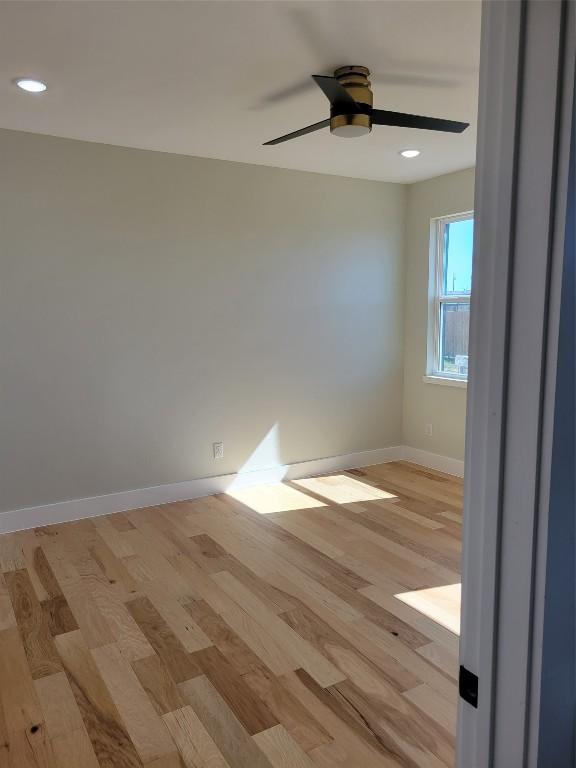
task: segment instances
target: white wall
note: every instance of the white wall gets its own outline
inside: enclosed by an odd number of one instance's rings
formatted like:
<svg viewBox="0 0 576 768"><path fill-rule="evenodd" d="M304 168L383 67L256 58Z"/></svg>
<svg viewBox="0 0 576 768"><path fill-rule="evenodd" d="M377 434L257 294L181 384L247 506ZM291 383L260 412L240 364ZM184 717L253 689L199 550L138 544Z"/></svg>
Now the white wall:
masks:
<svg viewBox="0 0 576 768"><path fill-rule="evenodd" d="M400 444L402 433L404 186L379 183L120 148L0 130L0 511L225 473L241 469L270 430L274 431L252 466L297 461ZM225 459L213 461L211 443L224 440ZM420 300L417 280L408 296ZM428 187L418 184L410 194L414 198ZM418 241L411 236L415 267ZM414 205L410 219L419 226ZM411 344L417 334L410 321Z"/></svg>
<svg viewBox="0 0 576 768"><path fill-rule="evenodd" d="M430 220L435 217L474 210L474 168L409 185L408 190L406 225L406 291L405 300L403 442L409 446L463 461L466 411L466 389L422 382L426 372ZM433 424L433 436L426 436L425 429L426 424Z"/></svg>

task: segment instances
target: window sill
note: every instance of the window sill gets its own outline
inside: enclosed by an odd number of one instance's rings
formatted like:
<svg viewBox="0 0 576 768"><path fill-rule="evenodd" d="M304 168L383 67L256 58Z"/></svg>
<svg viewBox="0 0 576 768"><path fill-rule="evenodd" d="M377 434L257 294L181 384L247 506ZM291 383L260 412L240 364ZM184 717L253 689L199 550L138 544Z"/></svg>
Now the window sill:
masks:
<svg viewBox="0 0 576 768"><path fill-rule="evenodd" d="M440 376L434 375L424 375L423 378L423 382L433 384L458 388L467 388L467 380Z"/></svg>

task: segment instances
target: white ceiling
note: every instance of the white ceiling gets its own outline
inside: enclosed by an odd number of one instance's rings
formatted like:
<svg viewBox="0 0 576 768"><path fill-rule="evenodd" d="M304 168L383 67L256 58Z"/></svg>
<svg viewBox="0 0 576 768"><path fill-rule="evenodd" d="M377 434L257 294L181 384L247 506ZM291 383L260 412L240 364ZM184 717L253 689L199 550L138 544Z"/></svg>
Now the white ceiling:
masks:
<svg viewBox="0 0 576 768"><path fill-rule="evenodd" d="M480 18L477 0L319 1L283 2L267 1L147 2L56 2L0 2L0 127L141 148L379 180L410 182L474 165ZM261 147L263 141L328 117L328 103L309 75L331 73L337 65L362 64L371 68L376 107L472 122L468 131L458 135L376 126L371 135L350 140L334 137L326 130L277 146ZM27 75L46 80L50 89L40 96L23 93L13 85L12 78ZM403 160L397 151L415 147L423 151L418 160Z"/></svg>

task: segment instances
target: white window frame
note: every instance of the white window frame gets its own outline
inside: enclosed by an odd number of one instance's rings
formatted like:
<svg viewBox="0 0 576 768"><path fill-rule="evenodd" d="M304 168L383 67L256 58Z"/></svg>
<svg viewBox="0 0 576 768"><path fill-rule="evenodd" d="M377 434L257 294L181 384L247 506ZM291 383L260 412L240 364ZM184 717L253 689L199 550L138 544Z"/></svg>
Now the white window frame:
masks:
<svg viewBox="0 0 576 768"><path fill-rule="evenodd" d="M429 303L427 357L426 375L423 380L429 383L447 384L453 386L466 387L468 376L464 374L450 373L441 369L441 328L442 304L470 304L470 294L443 293L444 252L445 228L447 224L474 218L474 211L467 211L433 218L430 223L429 293Z"/></svg>

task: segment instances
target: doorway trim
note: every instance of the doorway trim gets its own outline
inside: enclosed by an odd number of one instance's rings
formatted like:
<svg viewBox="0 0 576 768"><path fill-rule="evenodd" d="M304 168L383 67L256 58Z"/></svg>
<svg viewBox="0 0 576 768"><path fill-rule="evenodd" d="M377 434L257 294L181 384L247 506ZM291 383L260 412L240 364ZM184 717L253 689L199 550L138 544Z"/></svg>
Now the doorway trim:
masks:
<svg viewBox="0 0 576 768"><path fill-rule="evenodd" d="M478 709L461 700L459 705L457 763L460 768L506 768L538 765L539 683L547 538L561 284L574 77L574 5L563 0L509 0L502 2L483 1L479 116L475 206L476 216L470 345L463 552L463 596L460 664L478 676Z"/></svg>

